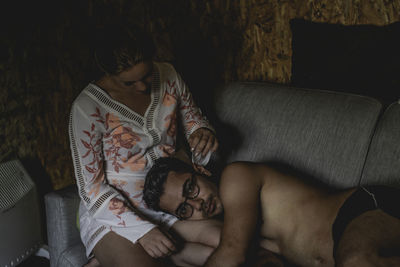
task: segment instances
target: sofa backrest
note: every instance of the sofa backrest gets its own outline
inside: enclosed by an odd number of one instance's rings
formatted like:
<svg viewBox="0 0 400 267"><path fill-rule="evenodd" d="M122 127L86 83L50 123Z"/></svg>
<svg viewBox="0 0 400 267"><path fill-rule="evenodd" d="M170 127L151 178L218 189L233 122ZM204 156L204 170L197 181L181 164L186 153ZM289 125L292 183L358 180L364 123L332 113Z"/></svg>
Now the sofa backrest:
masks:
<svg viewBox="0 0 400 267"><path fill-rule="evenodd" d="M350 94L326 91L292 88L274 84L264 83L234 83L225 85L217 90L216 98L214 102L217 118L217 130L221 147L221 155L226 162L241 161L252 161L269 163L293 171L297 174L313 178L331 186L342 188L352 187L359 184L369 146L382 106L377 100L367 97Z"/></svg>
<svg viewBox="0 0 400 267"><path fill-rule="evenodd" d="M371 144L361 182L362 185L381 184L390 185L400 187L400 102L395 102L388 107L379 121L376 131Z"/></svg>

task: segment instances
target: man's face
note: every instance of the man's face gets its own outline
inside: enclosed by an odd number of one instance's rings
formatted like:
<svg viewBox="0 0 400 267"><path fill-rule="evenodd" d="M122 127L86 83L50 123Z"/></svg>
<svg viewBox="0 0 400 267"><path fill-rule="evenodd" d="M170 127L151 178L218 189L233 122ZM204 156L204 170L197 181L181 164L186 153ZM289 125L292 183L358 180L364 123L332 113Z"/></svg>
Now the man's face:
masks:
<svg viewBox="0 0 400 267"><path fill-rule="evenodd" d="M164 185L164 192L160 198L160 209L174 215L181 219L194 220L208 219L223 212L223 210L221 201L218 195L218 191L217 186L205 177L195 173L184 173L170 172Z"/></svg>

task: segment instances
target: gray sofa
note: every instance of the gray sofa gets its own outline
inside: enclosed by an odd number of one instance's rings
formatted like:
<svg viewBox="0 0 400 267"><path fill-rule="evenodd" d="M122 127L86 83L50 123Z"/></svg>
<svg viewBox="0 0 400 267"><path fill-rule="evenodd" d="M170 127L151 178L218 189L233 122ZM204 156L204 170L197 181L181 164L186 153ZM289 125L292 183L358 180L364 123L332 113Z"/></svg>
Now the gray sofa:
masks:
<svg viewBox="0 0 400 267"><path fill-rule="evenodd" d="M222 158L225 163L239 160L265 162L277 167L292 171L303 177L318 180L335 188L345 188L369 184L380 184L400 186L400 104L396 102L384 110L380 102L369 97L328 91L293 88L267 83L231 83L218 89L214 101L214 110L208 110L217 116L213 121L218 131ZM76 214L79 201L76 188L72 186L49 194L45 196L49 246L51 267L82 266L86 261L84 250L76 226Z"/></svg>

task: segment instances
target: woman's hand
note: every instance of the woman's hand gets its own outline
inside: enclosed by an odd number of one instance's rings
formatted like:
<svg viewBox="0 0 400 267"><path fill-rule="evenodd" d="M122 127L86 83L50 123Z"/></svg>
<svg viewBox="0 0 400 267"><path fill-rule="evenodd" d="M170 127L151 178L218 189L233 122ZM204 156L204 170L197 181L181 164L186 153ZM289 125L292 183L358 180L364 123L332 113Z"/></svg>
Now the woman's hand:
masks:
<svg viewBox="0 0 400 267"><path fill-rule="evenodd" d="M204 166L193 163L192 164L193 168L196 172L204 175L209 177L213 174L208 170L204 167Z"/></svg>
<svg viewBox="0 0 400 267"><path fill-rule="evenodd" d="M172 238L163 233L157 226L147 233L142 237L138 241L140 244L149 255L154 258L157 258L169 256L176 251L176 247Z"/></svg>
<svg viewBox="0 0 400 267"><path fill-rule="evenodd" d="M190 135L188 142L191 148L192 154L193 152L196 156L197 155L201 153L203 157L206 156L209 151L215 152L217 150L218 146L218 142L213 132L206 128L199 128Z"/></svg>

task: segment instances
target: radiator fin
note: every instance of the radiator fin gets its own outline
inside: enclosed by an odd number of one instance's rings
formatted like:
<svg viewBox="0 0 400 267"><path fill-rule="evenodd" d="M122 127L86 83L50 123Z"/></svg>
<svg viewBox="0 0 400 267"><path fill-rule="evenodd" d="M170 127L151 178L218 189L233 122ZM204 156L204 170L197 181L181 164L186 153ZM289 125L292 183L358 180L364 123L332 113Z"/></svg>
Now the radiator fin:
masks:
<svg viewBox="0 0 400 267"><path fill-rule="evenodd" d="M31 190L34 186L33 182L29 178L29 177L21 163L17 160L7 162L3 163L0 163L0 211L2 212L10 208L16 204L24 195Z"/></svg>

